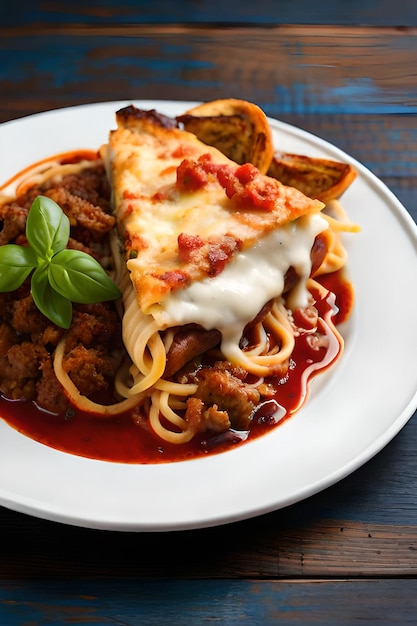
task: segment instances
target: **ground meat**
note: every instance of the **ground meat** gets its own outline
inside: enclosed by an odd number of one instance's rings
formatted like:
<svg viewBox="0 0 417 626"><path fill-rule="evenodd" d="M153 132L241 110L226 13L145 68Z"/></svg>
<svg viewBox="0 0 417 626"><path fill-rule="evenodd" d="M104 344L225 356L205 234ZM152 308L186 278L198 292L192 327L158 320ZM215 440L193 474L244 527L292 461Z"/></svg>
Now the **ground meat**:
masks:
<svg viewBox="0 0 417 626"><path fill-rule="evenodd" d="M73 194L85 200L94 205L101 207L105 212L110 213L110 187L105 172L104 166L99 163L93 167L90 167L77 174L68 174L64 176L60 182L59 186L69 190Z"/></svg>
<svg viewBox="0 0 417 626"><path fill-rule="evenodd" d="M36 400L36 380L31 378L26 378L14 379L13 377L9 378L2 378L3 374L3 366L2 359L0 359L0 376L1 380L0 387L0 392L5 398L13 400Z"/></svg>
<svg viewBox="0 0 417 626"><path fill-rule="evenodd" d="M40 313L41 323L37 324L38 311L33 309L30 297L13 304L11 317L15 325L15 329L4 321L0 326L0 391L6 398L33 400L41 407L52 412L60 412L66 408L67 402L62 388L53 371L53 351L65 331L49 323ZM85 311L74 311L74 323L68 334L70 342L69 351L64 359L64 366L81 393L88 395L108 389L120 359L114 356L113 351L121 346L118 316L107 303L91 305L84 305ZM81 338L86 345L80 342Z"/></svg>
<svg viewBox="0 0 417 626"><path fill-rule="evenodd" d="M48 320L37 308L30 294L19 299L16 299L11 308L11 324L15 331L22 335L29 335L33 343L38 343L45 346L47 345L56 346L64 331L57 327Z"/></svg>
<svg viewBox="0 0 417 626"><path fill-rule="evenodd" d="M56 347L63 334L63 329L59 328L53 324L48 324L39 338L39 343L46 346L52 347Z"/></svg>
<svg viewBox="0 0 417 626"><path fill-rule="evenodd" d="M36 306L31 295L25 297L15 301L12 308L12 316L11 323L16 332L23 334L30 334L32 337L41 335L48 324L48 320L42 314Z"/></svg>
<svg viewBox="0 0 417 626"><path fill-rule="evenodd" d="M38 344L24 341L20 344L15 344L9 349L7 357L9 361L13 374L17 378L23 376L35 378L39 376L39 370L42 362L48 359L49 355L46 349Z"/></svg>
<svg viewBox="0 0 417 626"><path fill-rule="evenodd" d="M91 242L85 241L85 243L79 239L84 239L83 234L78 232L78 239L70 237L68 241L67 248L70 249L81 251L92 256L99 262L100 262L103 256L103 252L100 248L95 245L91 245ZM107 256L107 249L105 253Z"/></svg>
<svg viewBox="0 0 417 626"><path fill-rule="evenodd" d="M228 361L221 360L214 363L214 368L216 371L227 372L233 377L243 381L247 378L248 374L247 370L239 366L233 364Z"/></svg>
<svg viewBox="0 0 417 626"><path fill-rule="evenodd" d="M68 333L66 343L68 351L76 345L80 343L88 347L99 344L102 345L107 344L111 341L114 347L120 347L121 343L120 330L120 323L118 315L110 303L97 303L93 304L81 305L74 306L72 323Z"/></svg>
<svg viewBox="0 0 417 626"><path fill-rule="evenodd" d="M10 307L10 303L12 300L12 294L8 293L4 293L0 292L0 320L5 320L8 315L8 314Z"/></svg>
<svg viewBox="0 0 417 626"><path fill-rule="evenodd" d="M102 208L93 204L87 200L76 195L64 188L60 187L51 189L45 192L45 195L55 201L62 209L69 219L72 227L81 226L89 231L91 236L92 233L101 235L110 231L113 227L115 223L115 218L111 215L103 211Z"/></svg>
<svg viewBox="0 0 417 626"><path fill-rule="evenodd" d="M44 398L62 394L62 389L53 373L51 349L56 345L62 335L63 331L52 324L36 309L31 296L27 296L24 289L22 299L3 298L4 306L0 308L0 391L6 398L17 399L34 400L43 408L53 411L60 404L56 398L52 401L44 402ZM49 372L48 377L44 372Z"/></svg>
<svg viewBox="0 0 417 626"><path fill-rule="evenodd" d="M6 398L33 400L41 407L52 412L59 412L68 405L60 384L56 378L53 369L53 351L65 331L51 323L37 309L30 294L23 290L23 298L0 298L0 346L0 391ZM81 393L88 394L109 388L109 382L114 375L121 356L115 357L114 352L119 355L122 343L121 339L119 318L110 302L85 305L74 305L73 316L73 323L67 334L67 350L70 354L66 357L65 366Z"/></svg>
<svg viewBox="0 0 417 626"><path fill-rule="evenodd" d="M8 351L14 344L18 343L18 336L9 324L4 322L0 324L0 357L7 356Z"/></svg>
<svg viewBox="0 0 417 626"><path fill-rule="evenodd" d="M13 204L0 206L0 224L2 221L2 226L0 232L0 246L16 240L17 237L25 232L26 222L28 212L27 208L22 207L15 203L11 203Z"/></svg>
<svg viewBox="0 0 417 626"><path fill-rule="evenodd" d="M9 349L6 356L0 357L0 392L10 399L34 399L36 395L36 382L41 376L41 365L51 357L44 347L24 340L21 344L14 344Z"/></svg>
<svg viewBox="0 0 417 626"><path fill-rule="evenodd" d="M67 401L62 388L55 376L53 365L54 349L65 332L43 316L36 307L30 294L30 278L14 293L0 293L0 393L11 399L33 400L41 407L53 412L65 411ZM67 175L61 178L55 177L28 189L11 202L0 204L0 245L10 243L27 244L25 233L27 216L34 199L40 195L48 195L56 201L70 217L71 229L68 247L90 253L99 260L108 257L108 242L104 236L116 223L110 212L110 191L102 162L98 161L77 174ZM96 392L107 388L119 361L114 356L122 345L119 318L112 303L73 305L73 323L68 333L66 367L71 370L70 374L82 393Z"/></svg>
<svg viewBox="0 0 417 626"><path fill-rule="evenodd" d="M41 376L36 383L36 401L38 405L44 409L53 413L63 413L68 407L68 401L59 382L56 377L53 368L52 360L51 358L41 363Z"/></svg>
<svg viewBox="0 0 417 626"><path fill-rule="evenodd" d="M216 405L207 408L201 399L194 397L190 397L187 402L186 415L185 419L196 432L204 432L209 431L219 433L225 432L230 428L231 424L229 417L226 411L220 411Z"/></svg>
<svg viewBox="0 0 417 626"><path fill-rule="evenodd" d="M114 376L114 365L111 358L102 350L94 348L88 349L84 346L80 344L75 347L64 357L63 364L64 369L68 372L74 384L83 395L90 395L94 393L103 391L109 389L109 378Z"/></svg>
<svg viewBox="0 0 417 626"><path fill-rule="evenodd" d="M57 202L68 216L71 222L73 239L81 239L84 245L88 239L99 239L115 225L115 218L111 215L110 198L110 191L103 164L99 162L93 167L89 167L78 173L65 176L59 180L55 177L41 184L32 186L11 202L0 205L0 245L17 241L19 237L24 237L27 215L33 201L38 195L45 195ZM19 245L25 242L19 239Z"/></svg>
<svg viewBox="0 0 417 626"><path fill-rule="evenodd" d="M233 374L233 365L228 370L225 366L206 367L201 369L198 374L199 381L195 397L202 402L203 406L199 408L191 403L186 414L186 419L196 420L192 413L200 412L200 423L208 425L214 423L218 429L219 424L226 426L226 416L230 423L231 427L238 430L245 430L249 427L253 411L260 400L260 395L258 390Z"/></svg>

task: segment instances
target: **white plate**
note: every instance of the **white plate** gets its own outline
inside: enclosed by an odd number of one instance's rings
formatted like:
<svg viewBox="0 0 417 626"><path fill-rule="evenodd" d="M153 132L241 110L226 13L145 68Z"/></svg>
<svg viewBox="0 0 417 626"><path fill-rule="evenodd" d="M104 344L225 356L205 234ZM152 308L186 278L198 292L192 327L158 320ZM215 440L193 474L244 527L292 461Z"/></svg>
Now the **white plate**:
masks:
<svg viewBox="0 0 417 626"><path fill-rule="evenodd" d="M361 234L348 236L349 270L356 289L356 308L352 319L345 329L346 351L337 368L316 382L306 406L290 420L261 438L225 453L197 460L161 465L125 465L86 459L59 452L22 436L0 419L0 505L42 518L93 528L132 531L167 531L212 526L252 517L295 503L337 482L371 458L397 434L415 410L417 392L417 325L415 321L417 306L417 228L407 212L389 190L363 166L333 146L299 129L271 120L276 146L284 151L348 161L357 168L359 176L342 198L351 219L361 224ZM3 182L24 167L53 153L80 148L97 148L107 140L108 130L115 127L114 112L130 102L115 102L75 107L41 114L0 125L0 169ZM173 115L181 113L195 103L141 101L134 104Z"/></svg>

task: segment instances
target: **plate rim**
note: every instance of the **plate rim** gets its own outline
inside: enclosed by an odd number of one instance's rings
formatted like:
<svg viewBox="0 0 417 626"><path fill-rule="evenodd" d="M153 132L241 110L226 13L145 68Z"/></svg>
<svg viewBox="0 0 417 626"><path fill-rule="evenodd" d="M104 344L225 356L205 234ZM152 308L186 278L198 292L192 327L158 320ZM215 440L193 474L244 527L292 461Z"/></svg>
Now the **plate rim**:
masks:
<svg viewBox="0 0 417 626"><path fill-rule="evenodd" d="M213 515L209 518L201 518L187 521L175 522L143 523L139 520L125 521L118 519L98 519L84 518L80 513L70 515L51 505L48 510L29 498L17 498L5 490L0 483L0 505L10 509L40 518L82 527L112 530L141 531L165 531L195 529L227 524L262 515L291 505L324 490L350 474L374 456L394 438L411 418L417 407L417 386L408 402L385 431L359 454L353 459L313 486L309 485L295 493L280 504L269 502L262 506L236 511L232 513ZM330 142L298 127L268 116L272 128L277 132L283 131L313 146L351 163L374 190L390 200L390 212L395 211L395 217L402 225L409 238L409 242L417 249L417 227L411 215L391 190L364 165ZM0 137L4 128L35 123L37 119L46 119L52 115L76 114L86 109L107 108L115 110L132 103L143 108L189 108L198 103L179 100L132 100L106 101L77 105L44 111L5 122L0 125ZM93 463L96 467L113 465L104 462L84 459L89 464ZM167 468L173 464L163 464L151 467ZM60 456L65 453L53 451ZM188 465L195 461L184 461ZM224 453L230 455L232 451ZM299 413L293 418L297 419Z"/></svg>

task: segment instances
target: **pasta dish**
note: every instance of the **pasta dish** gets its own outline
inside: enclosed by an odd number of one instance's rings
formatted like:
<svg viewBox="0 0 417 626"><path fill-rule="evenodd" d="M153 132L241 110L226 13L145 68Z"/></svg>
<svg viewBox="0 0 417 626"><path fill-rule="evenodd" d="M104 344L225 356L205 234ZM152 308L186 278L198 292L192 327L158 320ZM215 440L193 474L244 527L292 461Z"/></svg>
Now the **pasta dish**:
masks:
<svg viewBox="0 0 417 626"><path fill-rule="evenodd" d="M44 443L84 456L131 462L157 462L177 460L224 450L262 434L295 413L306 401L312 379L336 363L343 351L343 338L337 326L348 318L353 306L353 289L344 272L347 258L343 235L359 231L345 213L339 197L355 178L355 171L346 164L277 152L265 114L256 106L242 101L228 100L206 103L173 120L155 111L144 111L129 105L116 113L117 127L109 132L108 141L94 149L56 155L22 171L0 188L0 246L31 246L27 223L36 199L47 199L57 204L69 221L68 249L92 256L118 288L121 297L105 300L72 298L72 320L66 329L39 309L29 274L17 288L3 290L0 264L0 414L13 426Z"/></svg>

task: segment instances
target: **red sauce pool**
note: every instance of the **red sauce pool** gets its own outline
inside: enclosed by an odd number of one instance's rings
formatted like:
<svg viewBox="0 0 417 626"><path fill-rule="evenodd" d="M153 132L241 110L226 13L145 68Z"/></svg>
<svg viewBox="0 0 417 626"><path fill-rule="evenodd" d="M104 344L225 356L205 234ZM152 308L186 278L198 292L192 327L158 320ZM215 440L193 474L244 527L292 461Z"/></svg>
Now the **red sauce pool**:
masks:
<svg viewBox="0 0 417 626"><path fill-rule="evenodd" d="M303 373L307 368L312 368L312 363L322 361L325 349L314 350L310 348L305 336L301 335L296 341L291 367L285 381L269 380L267 382L273 383L276 391L274 399L264 402L255 413L250 430L243 440L233 432L221 435L195 437L191 442L179 446L162 442L151 433L134 424L129 415L124 415L116 418L101 420L87 415L77 410L69 411L62 415L52 415L38 409L33 403L21 401L10 401L0 398L0 416L12 427L21 433L52 448L80 456L114 462L147 464L180 461L219 453L260 436L277 426L276 412L277 404L285 408L286 412L284 419L290 418L303 402L307 393L302 387L301 381ZM353 302L353 292L350 283L338 272L319 280L336 294L336 301L339 311L334 318L339 322L344 321L349 315ZM330 308L326 298L317 302L316 305L322 317ZM332 364L328 363L324 368L311 372L309 379Z"/></svg>

